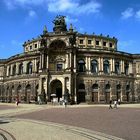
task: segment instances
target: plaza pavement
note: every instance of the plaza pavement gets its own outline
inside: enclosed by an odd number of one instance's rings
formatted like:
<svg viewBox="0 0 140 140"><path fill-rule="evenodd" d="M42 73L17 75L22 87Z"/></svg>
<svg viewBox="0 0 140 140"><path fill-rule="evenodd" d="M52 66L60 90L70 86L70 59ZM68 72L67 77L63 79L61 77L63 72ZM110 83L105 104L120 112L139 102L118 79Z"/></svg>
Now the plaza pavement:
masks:
<svg viewBox="0 0 140 140"><path fill-rule="evenodd" d="M40 111L45 109L56 108L64 108L64 106L43 105L27 104L19 104L19 107L14 104L10 104L0 103L0 140L61 140L65 139L66 140L123 140L123 139L102 133L78 127L77 127L55 123L37 120L21 119L16 118L16 115L19 115L36 111ZM68 108L72 108L79 107L77 108L84 107L94 107L92 106L99 107L108 107L108 105L75 105L71 106L68 106ZM123 104L118 108L140 108L140 104Z"/></svg>

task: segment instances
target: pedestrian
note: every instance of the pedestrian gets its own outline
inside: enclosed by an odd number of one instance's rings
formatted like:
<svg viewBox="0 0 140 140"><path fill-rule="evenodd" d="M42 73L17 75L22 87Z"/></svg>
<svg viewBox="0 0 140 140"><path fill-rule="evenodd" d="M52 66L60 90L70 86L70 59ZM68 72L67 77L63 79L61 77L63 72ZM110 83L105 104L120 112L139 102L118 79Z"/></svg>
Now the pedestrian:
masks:
<svg viewBox="0 0 140 140"><path fill-rule="evenodd" d="M65 109L67 106L67 100L64 100Z"/></svg>
<svg viewBox="0 0 140 140"><path fill-rule="evenodd" d="M18 107L19 101L18 96L16 99L16 104Z"/></svg>
<svg viewBox="0 0 140 140"><path fill-rule="evenodd" d="M120 99L118 99L118 105L120 105Z"/></svg>
<svg viewBox="0 0 140 140"><path fill-rule="evenodd" d="M109 103L109 109L113 109L112 104L112 100L110 100Z"/></svg>
<svg viewBox="0 0 140 140"><path fill-rule="evenodd" d="M114 104L114 108L118 109L117 108L117 101L115 99Z"/></svg>
<svg viewBox="0 0 140 140"><path fill-rule="evenodd" d="M38 102L40 106L41 104L41 98L38 94Z"/></svg>

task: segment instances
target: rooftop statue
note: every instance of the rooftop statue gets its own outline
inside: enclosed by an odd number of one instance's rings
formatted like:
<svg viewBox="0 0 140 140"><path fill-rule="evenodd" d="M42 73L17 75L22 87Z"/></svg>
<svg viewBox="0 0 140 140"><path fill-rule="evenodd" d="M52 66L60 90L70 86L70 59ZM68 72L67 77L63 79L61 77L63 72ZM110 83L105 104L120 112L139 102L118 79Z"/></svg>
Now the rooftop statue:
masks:
<svg viewBox="0 0 140 140"><path fill-rule="evenodd" d="M55 32L67 31L65 20L65 16L57 15L55 19L53 21L54 25L55 25L53 29Z"/></svg>
<svg viewBox="0 0 140 140"><path fill-rule="evenodd" d="M61 25L66 25L65 22L65 16L63 16L57 15L55 19L54 18L53 23L56 25L54 26Z"/></svg>

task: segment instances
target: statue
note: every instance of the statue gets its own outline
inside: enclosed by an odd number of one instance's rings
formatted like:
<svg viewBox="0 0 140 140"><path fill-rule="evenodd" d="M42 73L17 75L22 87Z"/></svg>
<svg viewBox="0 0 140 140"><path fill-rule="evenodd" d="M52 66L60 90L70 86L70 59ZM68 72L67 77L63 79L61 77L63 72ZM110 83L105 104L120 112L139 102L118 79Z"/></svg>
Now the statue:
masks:
<svg viewBox="0 0 140 140"><path fill-rule="evenodd" d="M57 16L56 17L53 22L55 25L55 26L60 25L65 25L65 16L59 16L61 15Z"/></svg>
<svg viewBox="0 0 140 140"><path fill-rule="evenodd" d="M55 25L53 29L56 33L57 32L67 31L65 20L65 16L61 16L60 15L56 16L56 17L53 21L54 25Z"/></svg>

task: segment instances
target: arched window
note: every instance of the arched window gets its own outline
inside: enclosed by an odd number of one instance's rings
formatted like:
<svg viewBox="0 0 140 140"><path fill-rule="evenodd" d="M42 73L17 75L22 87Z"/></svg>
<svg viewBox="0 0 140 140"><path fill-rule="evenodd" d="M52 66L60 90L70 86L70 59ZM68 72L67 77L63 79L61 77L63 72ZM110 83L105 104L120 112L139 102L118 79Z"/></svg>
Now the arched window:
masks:
<svg viewBox="0 0 140 140"><path fill-rule="evenodd" d="M79 85L79 89L85 89L85 85L82 83L80 84Z"/></svg>
<svg viewBox="0 0 140 140"><path fill-rule="evenodd" d="M81 72L85 72L85 64L84 60L79 60L78 63L78 71Z"/></svg>
<svg viewBox="0 0 140 140"><path fill-rule="evenodd" d="M103 69L105 74L108 74L109 72L109 61L107 60L105 60L103 64Z"/></svg>
<svg viewBox="0 0 140 140"><path fill-rule="evenodd" d="M116 74L120 74L120 66L119 62L115 62L115 72Z"/></svg>
<svg viewBox="0 0 140 140"><path fill-rule="evenodd" d="M13 66L12 75L16 75L16 65Z"/></svg>
<svg viewBox="0 0 140 140"><path fill-rule="evenodd" d="M119 84L117 86L116 85L117 91L121 90L121 85Z"/></svg>
<svg viewBox="0 0 140 140"><path fill-rule="evenodd" d="M19 75L23 74L23 65L22 62L19 66Z"/></svg>
<svg viewBox="0 0 140 140"><path fill-rule="evenodd" d="M32 62L29 62L27 65L27 74L32 74Z"/></svg>
<svg viewBox="0 0 140 140"><path fill-rule="evenodd" d="M95 85L94 83L92 87L93 91L93 92L97 92L98 90L98 84L95 83Z"/></svg>
<svg viewBox="0 0 140 140"><path fill-rule="evenodd" d="M110 84L106 84L105 89L106 91L110 90Z"/></svg>
<svg viewBox="0 0 140 140"><path fill-rule="evenodd" d="M128 75L129 68L129 64L127 63L125 63L124 68L125 75Z"/></svg>
<svg viewBox="0 0 140 140"><path fill-rule="evenodd" d="M92 60L91 63L91 72L93 73L97 73L98 71L98 62L96 60Z"/></svg>

